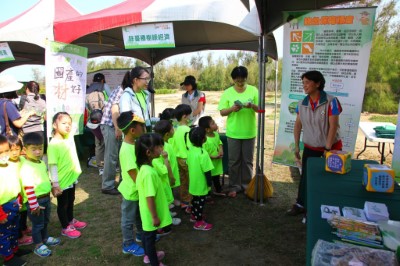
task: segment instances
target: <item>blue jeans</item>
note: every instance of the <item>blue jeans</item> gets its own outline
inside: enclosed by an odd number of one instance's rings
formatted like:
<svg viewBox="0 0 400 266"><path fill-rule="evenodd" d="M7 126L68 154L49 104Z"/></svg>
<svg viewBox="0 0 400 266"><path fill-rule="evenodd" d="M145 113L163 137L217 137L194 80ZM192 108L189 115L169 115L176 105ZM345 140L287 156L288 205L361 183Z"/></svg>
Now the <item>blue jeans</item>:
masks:
<svg viewBox="0 0 400 266"><path fill-rule="evenodd" d="M46 197L45 197L38 199L38 202L40 206L45 208L40 211L40 215L33 215L30 209L28 201L27 204L26 202L28 212L28 216L32 223L32 234L33 242L36 244L44 243L48 238L48 233L47 228L50 218L51 207L50 196Z"/></svg>
<svg viewBox="0 0 400 266"><path fill-rule="evenodd" d="M129 246L134 242L133 225L136 224L137 234L142 234L143 231L139 208L139 201L135 201L127 200L123 198L121 205L121 226L124 246Z"/></svg>
<svg viewBox="0 0 400 266"><path fill-rule="evenodd" d="M118 153L121 142L115 138L115 128L107 125L100 125L101 132L104 138L104 169L102 177L102 189L109 190L115 188L115 184L116 169L118 162Z"/></svg>

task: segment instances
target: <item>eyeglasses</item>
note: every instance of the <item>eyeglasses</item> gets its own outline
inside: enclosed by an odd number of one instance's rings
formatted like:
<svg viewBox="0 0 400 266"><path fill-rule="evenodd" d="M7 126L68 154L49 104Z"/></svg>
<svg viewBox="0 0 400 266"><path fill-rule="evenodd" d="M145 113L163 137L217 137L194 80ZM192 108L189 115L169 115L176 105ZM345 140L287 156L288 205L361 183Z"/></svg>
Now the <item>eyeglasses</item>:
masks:
<svg viewBox="0 0 400 266"><path fill-rule="evenodd" d="M139 77L136 79L146 80L144 81L148 82L152 79L148 77L144 78Z"/></svg>

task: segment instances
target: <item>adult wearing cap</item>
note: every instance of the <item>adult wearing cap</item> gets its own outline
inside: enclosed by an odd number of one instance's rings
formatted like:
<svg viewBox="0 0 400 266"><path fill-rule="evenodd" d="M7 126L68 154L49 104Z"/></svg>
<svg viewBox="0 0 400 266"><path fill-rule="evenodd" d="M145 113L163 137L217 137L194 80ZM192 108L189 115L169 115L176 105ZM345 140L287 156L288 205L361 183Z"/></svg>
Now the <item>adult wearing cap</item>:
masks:
<svg viewBox="0 0 400 266"><path fill-rule="evenodd" d="M9 75L2 75L0 78L0 134L6 135L6 125L8 124L10 128L13 135L18 135L18 129L21 128L31 115L35 115L35 111L31 110L27 112L23 111L20 113L15 105L11 100L18 98L16 91L22 88L23 84L18 82L15 78ZM9 119L6 121L5 116Z"/></svg>
<svg viewBox="0 0 400 266"><path fill-rule="evenodd" d="M106 82L105 77L102 73L96 73L93 78L93 82L88 88L86 91L86 94L88 94L94 91L96 91L105 92L107 97L111 94L111 89Z"/></svg>
<svg viewBox="0 0 400 266"><path fill-rule="evenodd" d="M95 137L95 149L96 163L99 171L99 175L102 176L104 171L104 159L105 147L103 137L99 126L101 121L102 111L103 106L104 108L104 103L107 99L110 92L110 89L105 80L105 76L101 73L96 73L93 78L93 83L87 88L86 93L86 102L87 108L90 112L88 121L86 125L92 132ZM94 102L90 102L88 96L93 93L99 93L92 96L95 100Z"/></svg>
<svg viewBox="0 0 400 266"><path fill-rule="evenodd" d="M227 116L226 125L226 133L228 145L229 165L229 175L230 191L228 196L235 197L237 192L242 192L244 188L250 181L252 177L254 148L256 133L256 111L258 111L258 91L256 87L247 84L248 71L246 67L238 66L232 70L231 75L234 85L225 90L221 97L218 107L220 111L221 116Z"/></svg>
<svg viewBox="0 0 400 266"><path fill-rule="evenodd" d="M151 115L150 93L148 89L148 86L151 79L149 73L146 68L140 66L136 66L129 73L128 79L129 85L124 91L120 99L119 105L119 109L120 113L128 111L132 111L136 115L142 117L145 122L147 131L150 132L151 128Z"/></svg>
<svg viewBox="0 0 400 266"><path fill-rule="evenodd" d="M181 102L182 104L186 104L190 106L192 110L191 117L192 121L192 125L197 125L200 118L204 113L205 106L206 100L205 94L197 89L197 85L196 80L194 76L188 75L190 76L186 76L184 80L180 85L183 86L186 91L183 95L182 93L182 98Z"/></svg>

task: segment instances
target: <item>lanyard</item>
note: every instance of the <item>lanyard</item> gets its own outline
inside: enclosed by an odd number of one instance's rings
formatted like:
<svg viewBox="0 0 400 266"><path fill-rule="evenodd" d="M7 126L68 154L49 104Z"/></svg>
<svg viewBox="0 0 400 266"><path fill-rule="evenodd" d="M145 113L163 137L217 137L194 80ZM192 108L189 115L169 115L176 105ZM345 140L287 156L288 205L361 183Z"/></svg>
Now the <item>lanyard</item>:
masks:
<svg viewBox="0 0 400 266"><path fill-rule="evenodd" d="M144 109L142 106L141 102L138 97L135 91L132 88L133 93L134 93L137 100L139 104L141 111L142 111L143 119L146 120L145 116ZM140 92L143 97L143 98L146 103L146 98L142 90L141 92ZM150 119L149 107L148 109L147 107L148 119Z"/></svg>

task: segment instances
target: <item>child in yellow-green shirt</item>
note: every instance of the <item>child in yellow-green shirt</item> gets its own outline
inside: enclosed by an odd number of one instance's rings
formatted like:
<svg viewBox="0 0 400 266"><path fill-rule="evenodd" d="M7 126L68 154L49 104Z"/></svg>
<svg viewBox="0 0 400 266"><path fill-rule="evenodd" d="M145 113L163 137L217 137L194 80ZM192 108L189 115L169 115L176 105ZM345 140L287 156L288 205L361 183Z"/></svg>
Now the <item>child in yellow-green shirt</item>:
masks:
<svg viewBox="0 0 400 266"><path fill-rule="evenodd" d="M123 241L122 250L124 254L130 254L136 256L144 256L144 249L134 241L134 236L133 225L136 225L136 241L141 243L143 235L142 224L140 217L139 204L139 196L136 184L138 171L138 167L136 163L135 146L136 139L142 135L145 131L145 121L140 116L134 115L132 111L125 112L122 112L117 119L117 124L124 134L124 139L119 154L122 180L118 188L118 190L123 197L121 205L121 225Z"/></svg>
<svg viewBox="0 0 400 266"><path fill-rule="evenodd" d="M152 163L157 172L163 181L164 187L165 192L169 206L173 206L174 198L172 191L172 188L179 187L180 185L180 181L178 165L174 150L173 151L172 145L168 143L168 140L172 138L174 134L174 130L172 122L168 120L159 120L155 125L153 129L155 133L160 134L164 141L164 145L162 155L158 158L154 159ZM179 225L181 222L181 218L172 218L172 225ZM174 217L176 214L176 212L171 212L171 216Z"/></svg>
<svg viewBox="0 0 400 266"><path fill-rule="evenodd" d="M50 220L51 204L50 198L51 186L46 164L41 159L43 155L44 141L42 135L32 132L24 135L23 138L24 151L26 155L26 159L22 163L20 169L20 175L21 181L24 191L24 197L27 201L26 206L27 206L28 216L32 223L32 236L35 246L34 253L41 257L49 257L52 253L48 246L54 246L60 244L59 238L49 237L47 228Z"/></svg>
<svg viewBox="0 0 400 266"><path fill-rule="evenodd" d="M175 131L173 138L170 139L176 156L177 158L181 184L180 187L180 194L181 208L185 210L188 213L190 213L190 206L191 196L188 190L189 184L188 168L186 163L188 148L191 145L187 134L190 130L189 123L190 115L192 111L190 106L186 104L179 104L175 109L174 114L179 124Z"/></svg>
<svg viewBox="0 0 400 266"><path fill-rule="evenodd" d="M211 185L211 170L214 168L209 155L202 147L206 139L206 133L204 129L200 127L190 129L189 137L192 144L189 149L187 161L189 172L189 191L191 195L193 195L190 221L195 222L193 229L206 231L211 230L213 226L205 221L203 214L206 201L206 196L209 192L209 188Z"/></svg>
<svg viewBox="0 0 400 266"><path fill-rule="evenodd" d="M4 135L0 135L0 236L0 255L3 259L5 265L25 265L26 261L16 256L18 249L18 221L19 203L17 199L19 194L21 193L21 187L17 172L16 173L17 168L11 167L8 162L9 157L10 147L7 139Z"/></svg>
<svg viewBox="0 0 400 266"><path fill-rule="evenodd" d="M223 149L222 142L218 133L218 127L214 120L209 116L205 116L199 119L199 127L205 128L206 134L206 141L203 145L203 147L208 153L212 161L214 168L211 172L213 184L215 189L214 194L220 196L226 196L226 194L222 192L222 188L220 182L220 176L223 172L223 166L222 162L223 154Z"/></svg>
<svg viewBox="0 0 400 266"><path fill-rule="evenodd" d="M137 164L140 168L136 181L137 188L139 193L139 202L140 214L142 222L143 231L142 240L146 256L144 258L144 263L151 263L151 265L163 265L160 261L166 254L162 251L156 252L155 245L157 229L171 225L172 221L164 191L164 187L160 178L152 165L152 161L156 158L160 157L164 145L163 140L159 134L151 133L142 135L136 142L135 149L137 161Z"/></svg>

